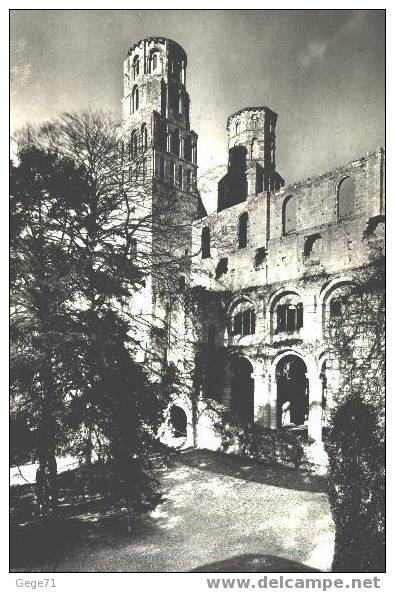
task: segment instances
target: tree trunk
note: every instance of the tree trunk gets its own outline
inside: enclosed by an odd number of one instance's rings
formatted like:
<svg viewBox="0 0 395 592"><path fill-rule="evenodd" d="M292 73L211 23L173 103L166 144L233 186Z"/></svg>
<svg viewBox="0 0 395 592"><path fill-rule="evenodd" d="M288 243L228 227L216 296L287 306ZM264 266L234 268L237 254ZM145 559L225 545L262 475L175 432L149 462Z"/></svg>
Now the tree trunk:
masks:
<svg viewBox="0 0 395 592"><path fill-rule="evenodd" d="M41 419L39 431L39 448L38 453L39 467L36 473L36 485L35 490L37 510L38 515L42 518L50 516L56 511L58 502L57 479L56 444L56 430L55 409L56 401L52 381L48 379L42 382L47 385L44 394L42 404Z"/></svg>

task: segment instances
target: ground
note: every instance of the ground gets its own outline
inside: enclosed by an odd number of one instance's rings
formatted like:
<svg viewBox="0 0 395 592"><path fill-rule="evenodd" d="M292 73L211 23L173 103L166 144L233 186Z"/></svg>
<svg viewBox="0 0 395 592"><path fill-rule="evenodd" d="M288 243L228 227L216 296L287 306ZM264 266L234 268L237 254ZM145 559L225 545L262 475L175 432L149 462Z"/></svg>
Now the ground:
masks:
<svg viewBox="0 0 395 592"><path fill-rule="evenodd" d="M163 486L163 500L153 511L144 513L133 520L128 531L124 517L104 507L100 499L88 498L67 502L67 490L63 491L60 519L45 526L23 521L23 504L28 504L31 485L13 486L11 494L11 505L14 509L11 532L11 567L13 571L78 572L120 571L129 572L186 572L190 571L229 572L302 571L329 570L332 560L334 532L323 478L289 468L267 467L238 458L206 451L192 450L174 457L169 466L157 468L156 473Z"/></svg>

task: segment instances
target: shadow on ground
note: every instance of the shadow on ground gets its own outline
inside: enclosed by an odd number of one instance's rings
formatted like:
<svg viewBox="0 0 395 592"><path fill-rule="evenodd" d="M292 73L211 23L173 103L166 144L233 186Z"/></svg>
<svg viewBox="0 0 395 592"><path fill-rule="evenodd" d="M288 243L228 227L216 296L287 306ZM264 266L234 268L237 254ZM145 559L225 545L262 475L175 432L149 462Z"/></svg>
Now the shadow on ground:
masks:
<svg viewBox="0 0 395 592"><path fill-rule="evenodd" d="M297 469L275 465L266 465L248 458L244 458L234 455L206 450L192 449L179 454L176 458L181 463L185 465L221 475L229 476L247 481L285 488L300 491L318 492L327 493L327 485L326 478L322 476L316 475L304 469Z"/></svg>
<svg viewBox="0 0 395 592"><path fill-rule="evenodd" d="M225 560L203 565L191 570L191 572L212 573L263 573L267 572L282 573L296 573L301 572L320 573L318 570L295 561L289 560L285 558L271 555L247 554L243 554Z"/></svg>
<svg viewBox="0 0 395 592"><path fill-rule="evenodd" d="M98 466L80 467L59 475L59 508L56 518L39 520L34 517L34 484L11 486L10 569L15 572L113 571L132 572L178 571L223 572L290 572L326 570L330 562L332 528L324 478L290 468L263 465L247 459L205 450L190 450L172 454L169 465L158 464L152 474L161 486L156 499L135 511L130 522L126 509L111 496L111 482Z"/></svg>
<svg viewBox="0 0 395 592"><path fill-rule="evenodd" d="M34 484L17 485L10 487L10 570L15 571L34 571L37 565L40 571L53 571L57 564L61 561L78 546L84 546L93 549L108 546L115 549L130 543L129 523L127 509L120 504L115 502L113 497L109 492L109 487L103 487L103 481L96 482L87 480L87 474L95 471L94 465L88 470L84 467L77 468L58 475L59 501L57 516L41 519L35 518L34 495ZM140 512L135 521L137 530L143 530L145 535L151 534L155 529L153 524L148 520L142 520L145 510L149 510L156 506L149 503L146 508L141 507ZM157 503L163 501L162 495L157 495ZM96 473L100 473L99 466ZM139 524L143 521L143 527Z"/></svg>

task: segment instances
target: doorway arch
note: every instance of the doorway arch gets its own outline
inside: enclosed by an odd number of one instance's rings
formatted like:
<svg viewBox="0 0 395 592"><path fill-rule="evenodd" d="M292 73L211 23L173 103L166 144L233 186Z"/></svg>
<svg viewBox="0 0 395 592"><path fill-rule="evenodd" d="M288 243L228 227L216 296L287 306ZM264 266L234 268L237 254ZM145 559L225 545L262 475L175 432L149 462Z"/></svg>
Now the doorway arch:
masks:
<svg viewBox="0 0 395 592"><path fill-rule="evenodd" d="M309 381L307 377L307 367L304 361L300 356L290 353L280 358L276 366L275 373L275 377L277 389L277 428L283 428L289 426L296 426L307 425L309 410Z"/></svg>
<svg viewBox="0 0 395 592"><path fill-rule="evenodd" d="M170 423L174 437L181 438L185 438L187 435L187 416L184 410L180 407L174 404L170 409L169 413L170 417Z"/></svg>
<svg viewBox="0 0 395 592"><path fill-rule="evenodd" d="M254 422L254 388L253 367L251 363L246 357L236 356L231 359L230 365L231 377L231 409L242 422Z"/></svg>

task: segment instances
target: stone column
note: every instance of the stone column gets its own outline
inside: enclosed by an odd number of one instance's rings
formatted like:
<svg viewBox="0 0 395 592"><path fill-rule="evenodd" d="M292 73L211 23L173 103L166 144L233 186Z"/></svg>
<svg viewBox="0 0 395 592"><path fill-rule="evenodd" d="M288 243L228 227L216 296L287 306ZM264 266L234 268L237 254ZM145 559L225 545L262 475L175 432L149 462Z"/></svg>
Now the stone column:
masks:
<svg viewBox="0 0 395 592"><path fill-rule="evenodd" d="M322 384L317 370L308 372L309 386L309 405L308 428L308 435L310 443L309 452L310 459L314 464L324 466L327 464L327 457L324 448L322 437Z"/></svg>
<svg viewBox="0 0 395 592"><path fill-rule="evenodd" d="M231 364L229 360L225 364L224 373L223 392L223 396L222 400L223 404L227 409L231 409L231 400L232 392L231 394L232 377Z"/></svg>
<svg viewBox="0 0 395 592"><path fill-rule="evenodd" d="M261 363L255 367L253 376L254 380L254 421L263 425L266 427L270 427L271 406L270 397L270 393L268 381L268 375L264 372L263 365Z"/></svg>
<svg viewBox="0 0 395 592"><path fill-rule="evenodd" d="M308 433L309 439L313 442L322 442L322 384L317 372L309 372L307 376L309 381L309 404L308 427Z"/></svg>

